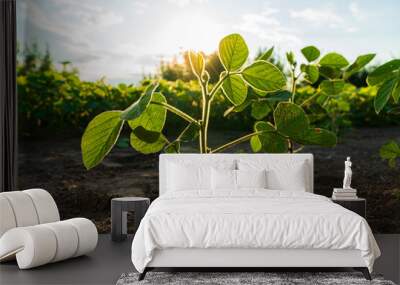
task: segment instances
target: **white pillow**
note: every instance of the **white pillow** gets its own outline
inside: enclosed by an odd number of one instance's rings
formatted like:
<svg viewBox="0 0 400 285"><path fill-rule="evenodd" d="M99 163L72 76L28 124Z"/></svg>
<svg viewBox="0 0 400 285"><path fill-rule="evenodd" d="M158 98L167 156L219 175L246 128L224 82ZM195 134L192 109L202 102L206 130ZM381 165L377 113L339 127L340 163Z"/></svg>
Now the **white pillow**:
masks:
<svg viewBox="0 0 400 285"><path fill-rule="evenodd" d="M228 169L220 169L212 168L211 174L212 188L212 189L217 191L220 190L227 190L231 191L236 189L236 170Z"/></svg>
<svg viewBox="0 0 400 285"><path fill-rule="evenodd" d="M267 172L264 168L263 170L236 170L236 176L237 186L239 189L242 188L267 188Z"/></svg>
<svg viewBox="0 0 400 285"><path fill-rule="evenodd" d="M177 191L200 190L211 190L211 167L207 166L183 165L184 164L168 163L168 170L167 187L168 191Z"/></svg>
<svg viewBox="0 0 400 285"><path fill-rule="evenodd" d="M280 159L278 158L274 160L265 160L257 159L259 160L240 159L238 162L238 169L241 170L253 171L255 170L266 169L267 188L273 190L302 191L306 191L309 187L311 181L309 181L309 170L307 161L299 161L287 159Z"/></svg>
<svg viewBox="0 0 400 285"><path fill-rule="evenodd" d="M301 191L306 192L307 183L306 166L304 162L300 163L294 164L289 168L281 169L271 169L267 171L267 185L268 189L279 190L297 191Z"/></svg>

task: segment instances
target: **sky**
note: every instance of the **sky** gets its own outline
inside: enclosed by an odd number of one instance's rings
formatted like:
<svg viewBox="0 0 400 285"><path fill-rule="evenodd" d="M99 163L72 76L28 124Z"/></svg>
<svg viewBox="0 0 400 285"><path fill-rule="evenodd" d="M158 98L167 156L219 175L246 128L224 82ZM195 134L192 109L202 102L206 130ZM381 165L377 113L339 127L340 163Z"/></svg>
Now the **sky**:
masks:
<svg viewBox="0 0 400 285"><path fill-rule="evenodd" d="M168 60L188 49L199 50L209 53L217 49L219 40L230 33L241 33L250 48L250 55L254 56L258 49L274 46L280 56L290 49L303 61L299 52L302 47L309 45L315 45L325 52L335 51L344 54L351 62L358 54L377 53L376 63L400 56L400 1L394 0L318 0L281 0L277 1L247 0L62 0L17 0L17 33L20 47L36 42L42 50L49 48L55 62L70 61L78 68L82 79L93 81L105 76L110 84L138 82L144 74L155 73L161 60Z"/></svg>

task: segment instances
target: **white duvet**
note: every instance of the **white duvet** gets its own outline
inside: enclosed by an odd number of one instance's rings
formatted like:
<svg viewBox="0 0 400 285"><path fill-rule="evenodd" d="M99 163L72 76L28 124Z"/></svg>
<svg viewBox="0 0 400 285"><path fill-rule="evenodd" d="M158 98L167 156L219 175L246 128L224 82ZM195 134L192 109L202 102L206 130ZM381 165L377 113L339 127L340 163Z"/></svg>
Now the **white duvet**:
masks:
<svg viewBox="0 0 400 285"><path fill-rule="evenodd" d="M200 194L195 191L186 191L179 193L164 194L153 202L145 216L141 222L132 244L132 261L136 269L141 273L151 260L155 249L176 248L260 248L343 249L359 249L367 266L372 273L373 261L380 256L380 251L373 236L370 228L364 218L332 202L326 197L304 192L248 189L232 192L220 192L218 197L204 193Z"/></svg>

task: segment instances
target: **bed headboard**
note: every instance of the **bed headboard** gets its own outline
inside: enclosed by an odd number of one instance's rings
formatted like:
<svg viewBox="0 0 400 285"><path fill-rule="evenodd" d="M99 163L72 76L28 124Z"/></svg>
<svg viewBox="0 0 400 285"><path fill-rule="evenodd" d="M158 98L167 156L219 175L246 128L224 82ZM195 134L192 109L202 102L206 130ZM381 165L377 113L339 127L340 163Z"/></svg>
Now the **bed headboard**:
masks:
<svg viewBox="0 0 400 285"><path fill-rule="evenodd" d="M268 163L285 163L300 162L304 161L306 163L308 186L306 191L313 193L314 180L313 175L313 154L232 154L224 153L222 154L161 154L159 157L159 194L161 195L166 192L167 178L167 166L168 162L186 162L189 164L210 164L222 162L228 162L230 161L236 165L236 161L241 159L259 161L264 161Z"/></svg>

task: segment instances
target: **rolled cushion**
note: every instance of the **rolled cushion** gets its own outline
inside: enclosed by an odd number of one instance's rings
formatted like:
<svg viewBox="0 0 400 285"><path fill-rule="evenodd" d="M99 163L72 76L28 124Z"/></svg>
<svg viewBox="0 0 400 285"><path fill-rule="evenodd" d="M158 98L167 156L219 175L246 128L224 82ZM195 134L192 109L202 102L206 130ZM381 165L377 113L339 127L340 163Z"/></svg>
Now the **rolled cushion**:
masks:
<svg viewBox="0 0 400 285"><path fill-rule="evenodd" d="M15 255L20 269L26 269L42 265L51 262L55 255L57 247L57 243L56 238L52 230L42 225L37 225L35 226L14 228L6 232L0 239L0 260L6 260L10 259Z"/></svg>
<svg viewBox="0 0 400 285"><path fill-rule="evenodd" d="M0 237L6 232L11 229L17 227L16 222L12 207L8 199L1 195L0 196Z"/></svg>
<svg viewBox="0 0 400 285"><path fill-rule="evenodd" d="M56 204L52 196L46 190L40 189L30 189L22 191L22 192L29 195L32 200L36 210L37 215L39 220L39 224L55 222L60 220L59 212Z"/></svg>
<svg viewBox="0 0 400 285"><path fill-rule="evenodd" d="M92 251L96 248L98 240L98 234L96 226L90 220L83 218L75 218L63 221L64 222L69 223L74 227L78 234L78 247L74 255L74 257L82 255Z"/></svg>
<svg viewBox="0 0 400 285"><path fill-rule="evenodd" d="M29 189L31 190L6 192L0 193L0 237L7 231L12 228L17 227L33 226L34 225L59 221L60 219L58 209L54 200L48 192L42 189Z"/></svg>
<svg viewBox="0 0 400 285"><path fill-rule="evenodd" d="M15 221L17 227L22 227L36 225L39 223L38 215L37 214L36 209L30 196L22 191L13 191L9 192L5 192L1 193L1 196L7 199L13 211Z"/></svg>
<svg viewBox="0 0 400 285"><path fill-rule="evenodd" d="M36 267L47 263L54 262L82 255L94 250L97 244L98 236L96 227L90 220L83 218L74 218L74 219L26 227L20 227L9 230L0 238L0 261L8 259L14 255L16 256L17 262L20 269L26 269Z"/></svg>
<svg viewBox="0 0 400 285"><path fill-rule="evenodd" d="M67 259L74 256L78 248L78 242L79 240L77 231L75 229L71 228L71 224L64 221L60 222L57 222L45 224L42 226L49 228L54 233L56 240L57 245L56 250L54 257L50 262L56 262L62 260Z"/></svg>

